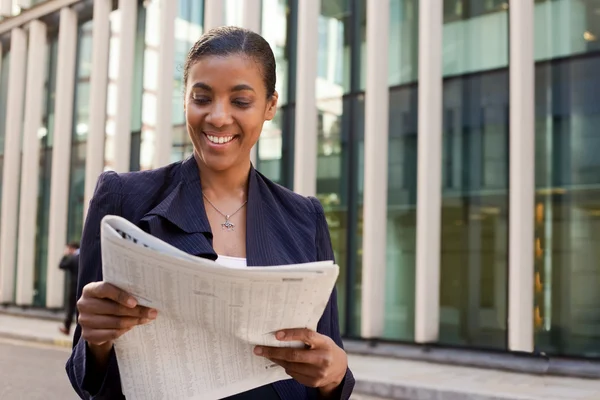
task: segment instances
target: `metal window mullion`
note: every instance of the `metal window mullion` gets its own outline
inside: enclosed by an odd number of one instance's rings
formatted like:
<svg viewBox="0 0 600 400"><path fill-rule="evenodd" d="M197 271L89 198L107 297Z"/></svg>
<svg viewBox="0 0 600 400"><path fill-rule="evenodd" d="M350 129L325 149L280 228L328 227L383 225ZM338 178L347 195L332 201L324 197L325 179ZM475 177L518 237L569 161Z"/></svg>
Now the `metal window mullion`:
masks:
<svg viewBox="0 0 600 400"><path fill-rule="evenodd" d="M509 10L510 40L510 61L509 65L510 83L509 89L510 93L509 178L509 282L508 348L513 351L531 352L534 348L534 213L535 187L535 138L534 105L535 66L534 61L534 6L532 1L511 1Z"/></svg>
<svg viewBox="0 0 600 400"><path fill-rule="evenodd" d="M257 33L261 34L261 13L262 9L261 6L262 0L245 0L243 4L244 11L243 12L243 22L242 20L243 27ZM250 159L253 165L257 166L257 162L258 142L251 150Z"/></svg>
<svg viewBox="0 0 600 400"><path fill-rule="evenodd" d="M217 27L223 26L225 22L225 0L204 0L204 32Z"/></svg>
<svg viewBox="0 0 600 400"><path fill-rule="evenodd" d="M441 204L442 123L442 52L443 4L442 0L422 0L419 5L419 37L418 118L417 203L417 230L415 316L415 341L419 343L436 342L439 334L440 298Z"/></svg>
<svg viewBox="0 0 600 400"><path fill-rule="evenodd" d="M25 95L25 103L23 133L23 153L21 171L22 175L21 180L19 210L18 246L17 255L17 273L16 304L21 305L32 305L34 295L34 273L38 206L40 142L38 133L43 123L43 96L39 95L44 92L44 87L47 65L47 26L39 20L33 20L29 26L29 44L27 62L27 73Z"/></svg>
<svg viewBox="0 0 600 400"><path fill-rule="evenodd" d="M67 233L69 195L69 185L73 123L73 116L74 94L76 74L76 60L78 21L77 12L68 7L61 9L60 18L58 46L56 87L61 89L56 91L54 133L51 175L50 202L48 238L48 263L46 293L46 308L58 308L63 305L64 295L64 273L56 267L62 256L66 241Z"/></svg>

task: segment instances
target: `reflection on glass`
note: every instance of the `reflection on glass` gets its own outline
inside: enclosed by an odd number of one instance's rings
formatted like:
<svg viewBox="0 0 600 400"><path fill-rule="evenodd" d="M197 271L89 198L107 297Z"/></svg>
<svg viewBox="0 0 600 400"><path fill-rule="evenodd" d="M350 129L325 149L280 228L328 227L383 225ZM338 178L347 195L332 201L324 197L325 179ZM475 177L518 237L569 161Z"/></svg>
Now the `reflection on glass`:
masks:
<svg viewBox="0 0 600 400"><path fill-rule="evenodd" d="M509 53L508 48L509 39L508 30L508 0L469 0L444 0L443 53L443 76L450 76L499 68L507 66Z"/></svg>
<svg viewBox="0 0 600 400"><path fill-rule="evenodd" d="M600 56L596 53L585 57L556 60L536 65L535 85L536 125L536 159L535 236L535 339L536 349L554 355L600 357L600 262L600 168L598 150L600 146L600 97L598 89L600 85Z"/></svg>
<svg viewBox="0 0 600 400"><path fill-rule="evenodd" d="M277 114L273 120L265 123L258 145L258 169L270 179L281 184L290 186L291 182L287 182L283 172L284 162L289 165L291 161L290 159L283 160L284 146L284 135L292 139L293 131L293 124L289 124L290 110L293 100L290 95L290 73L291 59L295 50L292 45L292 40L296 33L287 34L295 24L291 19L297 16L291 11L289 0L262 0L262 21L269 21L262 24L262 35L269 44L274 54L276 62L276 89L279 95Z"/></svg>
<svg viewBox="0 0 600 400"><path fill-rule="evenodd" d="M390 100L388 182L387 242L386 246L387 262L386 274L384 336L385 338L410 341L414 338L415 282L416 246L417 153L418 91L416 85L407 85L390 91Z"/></svg>
<svg viewBox="0 0 600 400"><path fill-rule="evenodd" d="M443 107L442 201L441 286L440 343L493 348L506 348L508 230L508 71L503 71L466 76L446 80L444 84Z"/></svg>
<svg viewBox="0 0 600 400"><path fill-rule="evenodd" d="M93 23L91 20L81 24L78 29L77 60L74 107L74 120L72 136L70 171L69 205L68 218L67 241L80 241L83 225L86 145L89 128L89 119L90 115L89 102L90 80L92 56L92 29Z"/></svg>
<svg viewBox="0 0 600 400"><path fill-rule="evenodd" d="M46 282L48 263L47 257L48 251L48 233L52 154L55 104L58 37L49 39L47 53L47 66L45 80L43 107L43 120L38 132L38 137L40 141L37 217L35 244L34 287L34 297L33 302L35 306L44 307L46 298Z"/></svg>
<svg viewBox="0 0 600 400"><path fill-rule="evenodd" d="M536 0L534 17L535 41L534 51L536 61L545 60L572 55L592 52L600 50L600 7L597 0Z"/></svg>
<svg viewBox="0 0 600 400"><path fill-rule="evenodd" d="M187 55L190 49L201 36L203 29L204 0L179 0L178 16L175 21L175 55L174 82L172 102L173 144L171 155L171 161L178 161L186 157L190 154L191 144L185 125L185 115L183 110L185 89L183 86L183 69Z"/></svg>
<svg viewBox="0 0 600 400"><path fill-rule="evenodd" d="M336 259L341 268L337 286L340 306L340 320L342 331L348 336L358 336L360 328L361 263L362 259L362 179L364 115L364 104L361 55L364 51L366 12L366 1L324 0L321 4L318 31L319 36L317 85L316 90L318 119L317 195L324 207L329 226Z"/></svg>
<svg viewBox="0 0 600 400"><path fill-rule="evenodd" d="M390 0L389 38L389 85L392 86L415 82L418 78L418 24L419 20L418 11L419 9L417 0Z"/></svg>

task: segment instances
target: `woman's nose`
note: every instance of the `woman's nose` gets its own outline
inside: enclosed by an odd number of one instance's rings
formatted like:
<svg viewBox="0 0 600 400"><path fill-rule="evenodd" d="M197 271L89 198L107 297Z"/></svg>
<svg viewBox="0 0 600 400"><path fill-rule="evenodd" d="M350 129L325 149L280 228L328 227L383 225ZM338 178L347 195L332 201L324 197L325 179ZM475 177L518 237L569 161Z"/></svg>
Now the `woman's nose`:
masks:
<svg viewBox="0 0 600 400"><path fill-rule="evenodd" d="M219 102L215 101L208 114L205 121L217 128L228 125L232 122L231 114L228 106L223 102Z"/></svg>

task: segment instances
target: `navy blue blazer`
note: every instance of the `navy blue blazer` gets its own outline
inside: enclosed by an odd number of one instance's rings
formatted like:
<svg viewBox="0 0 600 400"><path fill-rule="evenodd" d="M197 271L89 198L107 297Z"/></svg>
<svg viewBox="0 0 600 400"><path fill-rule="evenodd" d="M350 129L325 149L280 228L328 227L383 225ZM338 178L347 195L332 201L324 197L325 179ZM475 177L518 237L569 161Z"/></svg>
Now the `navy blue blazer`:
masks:
<svg viewBox="0 0 600 400"><path fill-rule="evenodd" d="M100 240L100 221L106 215L120 215L135 224L145 231L190 254L215 260L217 256L212 246L212 233L204 207L198 167L194 157L155 170L120 174L105 171L99 178L90 204L81 242L77 299L81 296L83 287L88 283L102 280ZM272 182L251 167L248 190L246 248L248 266L266 266L329 260L334 259L328 228L323 209L318 200L301 196ZM67 374L76 392L84 399L123 399L116 355L112 350L106 376L99 376L88 363L89 351L84 340L80 340L81 328L78 323L73 340L73 351L66 365ZM278 398L282 400L318 399L318 392L291 379L277 382L231 398L259 399ZM339 329L336 294L334 290L317 328L318 332L330 337L342 348L342 342ZM341 400L349 399L355 382L349 368L339 391Z"/></svg>

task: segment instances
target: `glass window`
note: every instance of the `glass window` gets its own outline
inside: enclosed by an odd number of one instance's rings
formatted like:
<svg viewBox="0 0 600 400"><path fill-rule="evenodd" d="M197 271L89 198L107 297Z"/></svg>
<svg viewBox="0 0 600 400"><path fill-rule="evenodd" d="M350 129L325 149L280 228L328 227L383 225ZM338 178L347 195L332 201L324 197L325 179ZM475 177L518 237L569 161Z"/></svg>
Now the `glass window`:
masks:
<svg viewBox="0 0 600 400"><path fill-rule="evenodd" d="M508 2L501 0L444 0L443 53L443 75L448 76L506 67L508 63L509 52L508 17Z"/></svg>
<svg viewBox="0 0 600 400"><path fill-rule="evenodd" d="M464 47L457 53L444 52L444 65L450 60L464 66L458 69L465 73L473 68L484 69L484 63L490 60L490 53L480 51L479 44L465 39L483 35L481 29L486 29L485 42L500 62L503 57L502 69L489 72L472 73L444 80L443 103L442 192L440 318L440 342L446 344L506 349L507 321L508 233L508 171L509 167L508 144L509 123L507 49L495 47L494 43L507 40L507 11L497 11L450 23L462 24L460 41ZM492 24L490 18L500 18ZM444 30L446 37L447 23Z"/></svg>
<svg viewBox="0 0 600 400"><path fill-rule="evenodd" d="M317 196L323 205L329 225L336 261L341 267L338 286L341 330L348 336L359 336L360 326L360 311L362 244L362 176L364 125L364 95L361 74L365 68L361 68L366 28L366 1L324 0L321 4L321 13L319 19L319 34L317 92L318 127Z"/></svg>
<svg viewBox="0 0 600 400"><path fill-rule="evenodd" d="M536 0L534 17L535 43L534 49L536 61L545 60L572 55L592 52L600 50L600 3L596 0Z"/></svg>
<svg viewBox="0 0 600 400"><path fill-rule="evenodd" d="M46 299L46 282L48 263L47 257L48 253L48 241L50 189L51 179L53 135L55 104L58 37L53 37L48 41L47 60L43 107L43 120L38 132L38 137L40 141L38 193L37 208L37 225L35 241L34 291L34 298L33 302L35 306L44 306Z"/></svg>
<svg viewBox="0 0 600 400"><path fill-rule="evenodd" d="M536 64L535 75L536 194L535 199L535 346L537 350L553 355L599 357L600 325L600 249L598 245L600 241L600 135L598 128L600 124L600 75L600 56L595 53L583 57L554 60Z"/></svg>
<svg viewBox="0 0 600 400"><path fill-rule="evenodd" d="M91 50L92 44L92 32L93 20L81 23L78 29L78 38L77 51L75 92L74 105L74 122L73 126L70 171L70 179L68 219L67 242L80 240L83 228L84 195L87 137L89 129L89 120L90 114L89 105L90 95L89 97L92 54Z"/></svg>
<svg viewBox="0 0 600 400"><path fill-rule="evenodd" d="M262 35L270 45L276 59L276 89L279 95L277 114L273 120L265 123L258 145L258 160L257 168L266 176L276 182L289 187L293 180L289 173L293 165L293 157L288 156L293 152L293 107L295 106L294 91L295 78L294 77L296 44L297 0L262 0Z"/></svg>
<svg viewBox="0 0 600 400"><path fill-rule="evenodd" d="M386 251L387 255L384 333L385 338L411 341L414 337L414 331L416 239L417 153L418 91L416 83L406 84L418 80L418 0L391 0L390 5L390 85L401 85L390 90L389 101L388 196Z"/></svg>
<svg viewBox="0 0 600 400"><path fill-rule="evenodd" d="M192 154L191 149L191 142L189 138L185 124L185 115L183 110L185 89L183 85L183 73L185 61L188 53L191 48L201 36L203 30L204 10L204 0L179 0L179 13L175 23L175 59L173 96L172 107L173 139L173 144L171 156L171 161L178 161Z"/></svg>
<svg viewBox="0 0 600 400"><path fill-rule="evenodd" d="M418 39L419 9L417 0L390 0L389 38L389 85L392 86L404 84L417 81L418 77Z"/></svg>

